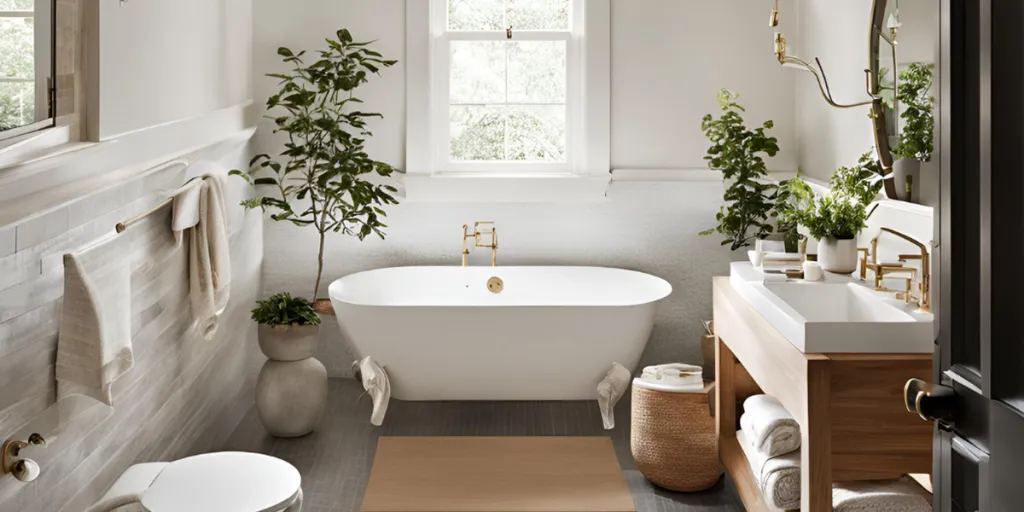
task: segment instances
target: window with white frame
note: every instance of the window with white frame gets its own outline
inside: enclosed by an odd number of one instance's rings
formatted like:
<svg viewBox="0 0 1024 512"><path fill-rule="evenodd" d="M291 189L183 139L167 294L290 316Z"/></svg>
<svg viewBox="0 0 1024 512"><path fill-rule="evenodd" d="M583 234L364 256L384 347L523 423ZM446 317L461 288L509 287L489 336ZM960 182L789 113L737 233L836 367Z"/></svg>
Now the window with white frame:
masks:
<svg viewBox="0 0 1024 512"><path fill-rule="evenodd" d="M441 25L434 32L439 39L435 47L438 82L438 114L447 110L447 116L437 115L438 132L448 136L438 138L439 152L449 170L497 169L570 170L574 102L577 98L569 82L578 83L579 38L573 38L580 0L449 0L436 3L435 22Z"/></svg>
<svg viewBox="0 0 1024 512"><path fill-rule="evenodd" d="M609 57L609 0L428 0L408 3L408 154L409 176L580 176L608 175Z"/></svg>
<svg viewBox="0 0 1024 512"><path fill-rule="evenodd" d="M53 125L50 96L50 79L52 75L52 0L0 0L0 139L47 127Z"/></svg>

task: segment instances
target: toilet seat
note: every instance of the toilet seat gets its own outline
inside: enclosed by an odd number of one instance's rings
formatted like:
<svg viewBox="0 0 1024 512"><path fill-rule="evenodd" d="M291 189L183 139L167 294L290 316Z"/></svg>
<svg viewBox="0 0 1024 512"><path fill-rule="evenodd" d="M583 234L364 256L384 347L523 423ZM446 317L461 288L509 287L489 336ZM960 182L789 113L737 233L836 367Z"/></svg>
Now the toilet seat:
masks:
<svg viewBox="0 0 1024 512"><path fill-rule="evenodd" d="M158 474L149 487L142 493L141 502L142 508L149 512L280 512L301 502L301 478L297 469L290 464L277 458L259 454L238 452L220 452L200 455L183 459L170 463Z"/></svg>

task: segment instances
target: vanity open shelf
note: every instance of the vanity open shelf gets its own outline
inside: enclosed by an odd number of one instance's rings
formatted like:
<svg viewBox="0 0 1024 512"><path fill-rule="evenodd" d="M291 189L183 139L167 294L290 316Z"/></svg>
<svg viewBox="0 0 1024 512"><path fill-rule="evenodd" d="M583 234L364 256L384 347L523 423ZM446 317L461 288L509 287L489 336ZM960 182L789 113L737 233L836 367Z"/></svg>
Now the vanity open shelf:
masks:
<svg viewBox="0 0 1024 512"><path fill-rule="evenodd" d="M737 439L737 380L745 370L762 391L777 398L801 425L801 504L804 511L831 511L832 481L885 480L912 473L930 473L932 468L932 425L907 411L903 403L903 386L909 378L927 379L931 375L932 353L879 353L867 352L851 353L803 351L785 335L734 285L730 277L715 277L714 282L714 315L716 336L716 417L721 459L733 478L747 510L772 510L765 501ZM891 312L877 313L888 318ZM855 290L841 293L861 293Z"/></svg>

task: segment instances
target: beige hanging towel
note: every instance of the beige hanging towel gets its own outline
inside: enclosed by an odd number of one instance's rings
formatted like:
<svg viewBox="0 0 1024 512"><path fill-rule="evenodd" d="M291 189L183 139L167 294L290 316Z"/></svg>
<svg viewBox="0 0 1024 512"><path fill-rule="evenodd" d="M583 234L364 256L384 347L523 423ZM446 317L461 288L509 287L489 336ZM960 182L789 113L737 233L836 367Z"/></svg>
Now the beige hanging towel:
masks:
<svg viewBox="0 0 1024 512"><path fill-rule="evenodd" d="M130 254L128 247L129 238L114 235L76 252L64 255L65 281L56 365L57 394L59 399L72 395L85 395L112 406L111 386L115 380L132 368L134 362L131 339L131 309L130 270L125 255Z"/></svg>
<svg viewBox="0 0 1024 512"><path fill-rule="evenodd" d="M211 162L198 162L189 169L208 171L186 185L175 194L172 228L180 244L184 236L188 238L189 246L190 299L194 318L204 339L212 339L218 327L218 317L225 309L228 303L230 287L230 260L225 199L223 188L218 169L219 165Z"/></svg>

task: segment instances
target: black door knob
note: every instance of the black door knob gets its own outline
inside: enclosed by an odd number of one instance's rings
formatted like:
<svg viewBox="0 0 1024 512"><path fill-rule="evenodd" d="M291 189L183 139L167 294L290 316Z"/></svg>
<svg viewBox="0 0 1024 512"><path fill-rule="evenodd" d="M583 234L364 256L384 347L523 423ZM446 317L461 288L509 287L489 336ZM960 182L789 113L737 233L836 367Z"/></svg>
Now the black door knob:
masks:
<svg viewBox="0 0 1024 512"><path fill-rule="evenodd" d="M917 414L926 421L949 421L954 418L956 402L956 395L953 389L944 386L932 384L916 378L907 381L904 390L904 398L907 411Z"/></svg>

